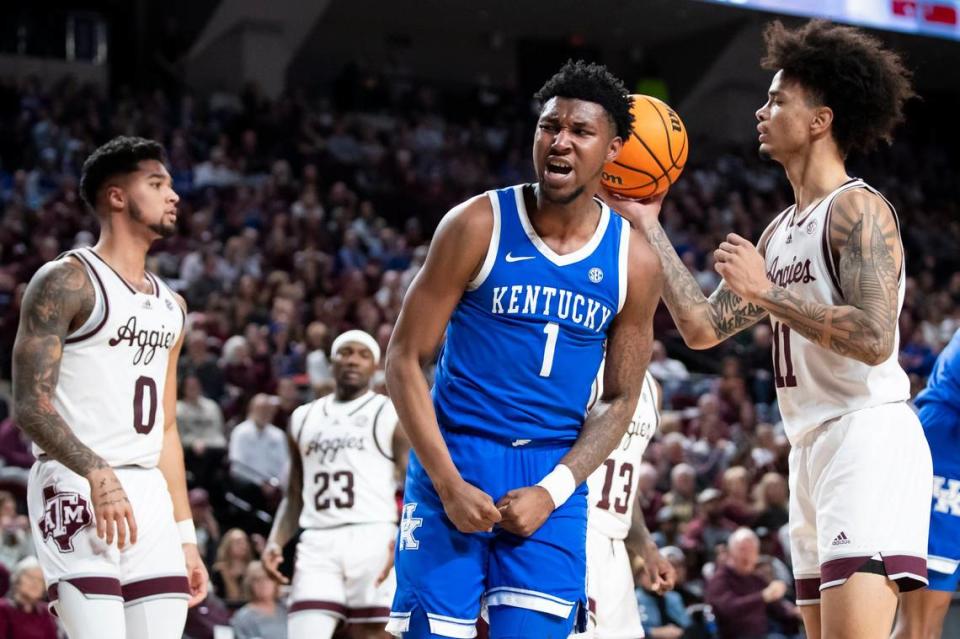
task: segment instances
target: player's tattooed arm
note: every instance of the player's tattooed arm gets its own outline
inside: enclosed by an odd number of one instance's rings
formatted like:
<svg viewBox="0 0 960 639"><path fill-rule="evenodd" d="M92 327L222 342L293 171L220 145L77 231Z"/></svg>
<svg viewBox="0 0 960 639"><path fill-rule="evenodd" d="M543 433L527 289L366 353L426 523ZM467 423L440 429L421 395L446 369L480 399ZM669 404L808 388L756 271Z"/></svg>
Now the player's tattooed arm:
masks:
<svg viewBox="0 0 960 639"><path fill-rule="evenodd" d="M78 439L56 409L53 402L65 340L71 330L83 324L93 310L95 294L84 268L71 257L46 264L36 274L28 285L23 298L19 326L13 352L13 395L15 416L20 427L46 454L82 476L86 476L92 471L107 467L106 462Z"/></svg>
<svg viewBox="0 0 960 639"><path fill-rule="evenodd" d="M739 332L755 324L767 315L766 309L743 299L722 282L709 298L704 295L699 285L679 256L662 226L656 221L645 226L643 230L663 266L664 274L663 299L686 344L691 348L700 349L710 348ZM765 243L761 238L761 247Z"/></svg>
<svg viewBox="0 0 960 639"><path fill-rule="evenodd" d="M858 189L841 194L835 202L829 231L831 247L839 259L838 278L844 304L836 306L812 302L785 288L771 285L758 300L772 315L809 340L838 354L872 365L882 363L892 354L897 325L899 280L903 257L896 222L889 206L877 195Z"/></svg>
<svg viewBox="0 0 960 639"><path fill-rule="evenodd" d="M589 413L573 446L560 462L570 468L578 486L603 462L621 440L635 410L652 351L653 337L653 316L658 303L665 274L650 247L635 231L631 238L627 299L608 334L603 393Z"/></svg>

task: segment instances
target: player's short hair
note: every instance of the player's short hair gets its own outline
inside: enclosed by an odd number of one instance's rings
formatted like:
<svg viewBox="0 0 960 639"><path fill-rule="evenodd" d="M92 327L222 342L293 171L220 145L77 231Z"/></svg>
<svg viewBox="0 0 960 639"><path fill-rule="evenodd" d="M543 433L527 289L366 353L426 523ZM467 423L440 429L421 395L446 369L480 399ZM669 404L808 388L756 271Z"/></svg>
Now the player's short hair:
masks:
<svg viewBox="0 0 960 639"><path fill-rule="evenodd" d="M832 134L842 154L852 151L871 151L880 141L891 142L893 129L904 119L903 106L907 99L915 96L911 83L911 74L897 53L885 48L879 40L857 29L821 20L812 20L797 29L788 29L779 21L771 22L764 31L766 53L762 60L763 68L775 71L782 69L785 77L802 85L819 104L830 107L834 114Z"/></svg>
<svg viewBox="0 0 960 639"><path fill-rule="evenodd" d="M582 60L569 61L534 94L534 98L543 104L555 97L575 99L596 103L604 108L616 130L616 135L625 141L629 138L633 121L629 94L621 80L608 71L604 65L586 62Z"/></svg>
<svg viewBox="0 0 960 639"><path fill-rule="evenodd" d="M82 167L79 190L81 197L90 208L95 210L97 194L101 187L112 177L131 173L138 170L139 162L146 160L155 160L166 164L166 155L162 145L155 141L139 137L125 136L118 136L99 147L87 158Z"/></svg>

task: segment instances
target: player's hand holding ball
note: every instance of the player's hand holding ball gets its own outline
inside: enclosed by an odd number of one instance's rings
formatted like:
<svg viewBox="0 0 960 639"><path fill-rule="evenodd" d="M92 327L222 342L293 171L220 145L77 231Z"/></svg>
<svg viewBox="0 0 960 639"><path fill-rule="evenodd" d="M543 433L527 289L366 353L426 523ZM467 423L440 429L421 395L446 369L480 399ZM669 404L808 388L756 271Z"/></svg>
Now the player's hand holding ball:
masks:
<svg viewBox="0 0 960 639"><path fill-rule="evenodd" d="M507 531L523 537L528 537L541 527L546 520L555 509L555 505L549 492L541 486L531 486L512 490L499 500L497 507L502 515L501 527Z"/></svg>
<svg viewBox="0 0 960 639"><path fill-rule="evenodd" d="M667 193L666 191L644 200L638 200L625 197L602 186L598 195L607 205L630 223L632 227L639 230L658 222L662 205Z"/></svg>
<svg viewBox="0 0 960 639"><path fill-rule="evenodd" d="M767 276L763 257L750 241L732 232L714 253L716 271L726 282L727 286L743 299L749 302L754 302L764 295L772 286Z"/></svg>
<svg viewBox="0 0 960 639"><path fill-rule="evenodd" d="M461 533L471 533L492 530L493 525L501 521L501 513L494 504L492 498L487 494L463 480L458 481L438 488L438 493L443 504L446 515Z"/></svg>
<svg viewBox="0 0 960 639"><path fill-rule="evenodd" d="M113 544L115 537L119 549L124 548L127 542L134 544L137 539L137 526L131 504L123 487L112 468L105 466L92 470L86 477L90 486L90 492L98 536L109 545Z"/></svg>

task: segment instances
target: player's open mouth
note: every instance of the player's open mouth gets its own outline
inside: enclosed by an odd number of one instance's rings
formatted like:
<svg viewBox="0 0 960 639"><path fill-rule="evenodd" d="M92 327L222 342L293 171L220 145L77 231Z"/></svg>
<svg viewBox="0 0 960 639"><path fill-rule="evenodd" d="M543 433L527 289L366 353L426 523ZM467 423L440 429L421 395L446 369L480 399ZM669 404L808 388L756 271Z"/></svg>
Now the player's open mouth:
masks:
<svg viewBox="0 0 960 639"><path fill-rule="evenodd" d="M555 188L561 187L573 178L573 167L565 162L553 160L547 162L543 172L543 181L549 186Z"/></svg>

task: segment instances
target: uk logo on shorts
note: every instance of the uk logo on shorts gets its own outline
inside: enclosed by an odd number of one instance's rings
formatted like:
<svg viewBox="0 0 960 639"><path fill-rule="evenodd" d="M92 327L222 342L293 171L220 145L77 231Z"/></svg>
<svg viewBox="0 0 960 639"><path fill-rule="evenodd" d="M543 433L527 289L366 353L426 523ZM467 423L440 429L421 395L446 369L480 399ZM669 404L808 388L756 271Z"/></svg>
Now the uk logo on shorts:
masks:
<svg viewBox="0 0 960 639"><path fill-rule="evenodd" d="M44 513L39 525L44 541L52 537L60 551L65 553L74 551L73 539L82 529L91 524L92 520L91 512L86 499L75 492L59 492L52 486L48 486L43 489L44 507Z"/></svg>
<svg viewBox="0 0 960 639"><path fill-rule="evenodd" d="M933 481L933 511L941 513L949 513L954 516L960 516L960 480L954 479L949 479L939 476L934 476Z"/></svg>
<svg viewBox="0 0 960 639"><path fill-rule="evenodd" d="M406 503L403 507L403 513L400 525L400 550L415 550L419 549L419 542L414 536L414 532L422 525L423 519L418 517L412 517L417 506L417 503Z"/></svg>

